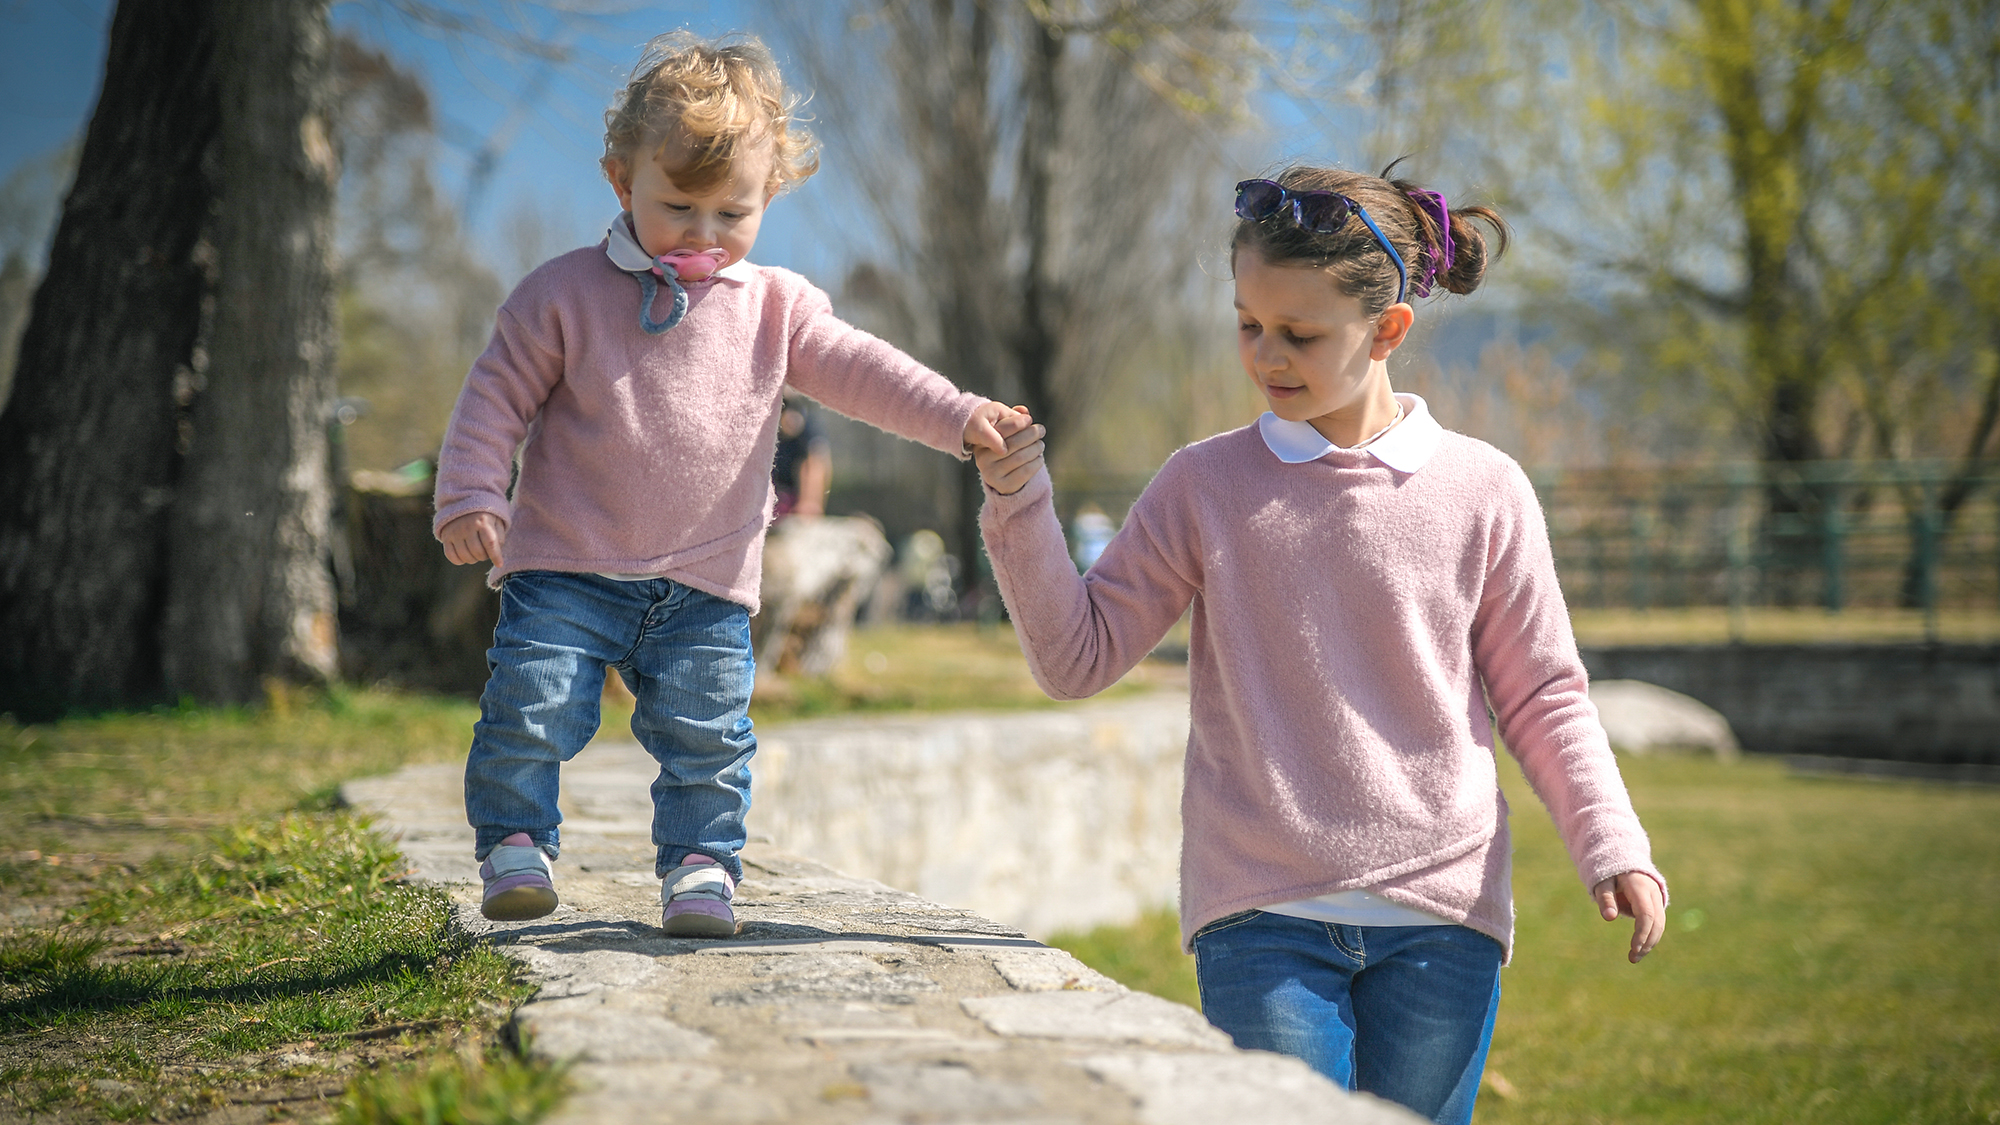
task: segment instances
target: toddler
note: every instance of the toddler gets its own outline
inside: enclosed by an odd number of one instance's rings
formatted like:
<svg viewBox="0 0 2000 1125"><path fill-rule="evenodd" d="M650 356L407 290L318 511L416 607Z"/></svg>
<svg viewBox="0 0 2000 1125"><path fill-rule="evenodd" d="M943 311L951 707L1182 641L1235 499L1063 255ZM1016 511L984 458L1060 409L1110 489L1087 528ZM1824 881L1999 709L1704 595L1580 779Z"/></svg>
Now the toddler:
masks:
<svg viewBox="0 0 2000 1125"><path fill-rule="evenodd" d="M1399 1102L1438 1122L1470 1122L1512 936L1507 809L1496 780L1492 721L1551 815L1604 919L1635 918L1628 956L1635 963L1661 938L1666 891L1587 692L1535 494L1520 467L1490 445L1444 429L1417 396L1392 392L1386 366L1415 323L1410 299L1477 287L1489 256L1476 216L1504 241L1505 228L1489 208L1449 209L1444 197L1405 180L1300 166L1237 186L1232 253L1241 365L1270 408L1257 422L1181 449L1159 470L1097 562L1080 578L1065 552L1036 425L1011 435L1008 450L977 453L989 492L981 521L1000 587L1037 681L1056 698L1082 698L1114 683L1191 607L1191 730L1185 765L1180 924L1195 961L1204 1012L1241 1046L1295 1054L1338 1082Z"/></svg>
<svg viewBox="0 0 2000 1125"><path fill-rule="evenodd" d="M532 271L500 307L491 343L472 367L449 422L437 473L435 533L453 563L488 562L502 602L465 777L486 917L512 921L547 915L558 904L548 860L559 854L558 769L595 734L605 671L614 668L637 698L631 730L658 762L652 831L666 933L706 937L732 935L755 740L747 710L754 679L748 619L757 606L762 543L772 516L771 466L782 392L789 386L845 413L962 458L976 442L997 448L1025 422L833 316L826 296L797 274L747 260L772 198L813 174L818 163L769 53L755 40L711 43L678 32L652 40L607 118L602 167L622 207L601 243L561 255Z"/></svg>

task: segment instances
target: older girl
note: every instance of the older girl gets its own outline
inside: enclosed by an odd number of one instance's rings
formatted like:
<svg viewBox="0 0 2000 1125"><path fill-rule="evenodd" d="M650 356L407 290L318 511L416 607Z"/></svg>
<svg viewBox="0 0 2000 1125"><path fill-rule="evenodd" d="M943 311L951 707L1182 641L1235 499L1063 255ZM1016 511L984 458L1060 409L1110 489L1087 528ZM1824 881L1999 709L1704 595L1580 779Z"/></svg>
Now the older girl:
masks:
<svg viewBox="0 0 2000 1125"><path fill-rule="evenodd" d="M1497 782L1492 720L1551 814L1604 918L1634 917L1629 959L1637 963L1660 939L1666 891L1588 695L1535 495L1519 466L1488 444L1444 429L1417 396L1392 391L1387 363L1413 329L1413 298L1474 290L1489 258L1479 219L1504 243L1505 228L1489 208L1450 209L1442 196L1409 182L1326 168L1292 167L1275 179L1239 183L1232 251L1242 367L1270 407L1255 423L1181 449L1161 468L1097 563L1080 578L1065 553L1037 426L1013 435L1007 452L978 453L989 496L981 519L1000 585L1036 679L1056 698L1085 697L1117 681L1191 606L1191 730L1185 768L1181 917L1207 1015L1243 1046L1295 1054L1347 1087L1370 1091L1444 1123L1470 1121L1512 936L1507 808Z"/></svg>

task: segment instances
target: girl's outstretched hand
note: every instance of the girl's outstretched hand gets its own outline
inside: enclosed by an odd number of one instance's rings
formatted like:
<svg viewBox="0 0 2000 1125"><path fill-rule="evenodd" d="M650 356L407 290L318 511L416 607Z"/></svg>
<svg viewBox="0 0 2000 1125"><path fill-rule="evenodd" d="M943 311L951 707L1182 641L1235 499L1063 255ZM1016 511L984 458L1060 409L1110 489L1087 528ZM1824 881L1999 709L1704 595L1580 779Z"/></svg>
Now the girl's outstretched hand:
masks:
<svg viewBox="0 0 2000 1125"><path fill-rule="evenodd" d="M1634 929L1628 960L1635 965L1657 945L1664 933L1665 919L1664 897L1660 887L1650 876L1637 872L1626 872L1601 881L1592 891L1602 918L1609 923L1623 916L1634 918Z"/></svg>
<svg viewBox="0 0 2000 1125"><path fill-rule="evenodd" d="M1001 495L1010 495L1024 487L1043 464L1045 427L1027 422L1026 408L1015 407L1022 422L1019 429L1012 429L999 452L981 445L975 448L974 457L985 484Z"/></svg>

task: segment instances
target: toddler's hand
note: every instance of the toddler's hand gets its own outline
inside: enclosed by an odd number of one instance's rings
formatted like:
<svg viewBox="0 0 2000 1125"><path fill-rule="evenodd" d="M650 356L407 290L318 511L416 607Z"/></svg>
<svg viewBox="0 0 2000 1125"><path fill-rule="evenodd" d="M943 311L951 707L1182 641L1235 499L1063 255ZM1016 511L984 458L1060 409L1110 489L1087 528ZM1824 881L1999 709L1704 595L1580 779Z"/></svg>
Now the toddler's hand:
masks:
<svg viewBox="0 0 2000 1125"><path fill-rule="evenodd" d="M1665 920L1664 898L1660 886L1650 877L1640 872L1627 872L1599 882L1593 891L1601 916L1607 922L1616 921L1621 915L1634 918L1634 932L1628 956L1630 962L1636 964L1655 947L1663 935Z"/></svg>
<svg viewBox="0 0 2000 1125"><path fill-rule="evenodd" d="M974 456L984 482L995 491L1003 495L1010 495L1024 487L1043 465L1045 427L1028 421L1024 410L1012 416L1021 419L1018 428L1013 428L1001 451L995 451L982 446L975 449Z"/></svg>
<svg viewBox="0 0 2000 1125"><path fill-rule="evenodd" d="M440 531L439 536L449 561L456 565L467 565L488 559L496 566L503 565L501 547L506 535L505 525L489 512L474 512L452 519Z"/></svg>
<svg viewBox="0 0 2000 1125"><path fill-rule="evenodd" d="M1025 407L1009 408L1000 403L989 401L979 406L968 421L963 434L964 447L969 453L988 448L997 454L1006 452L1007 437L1019 432L1032 421Z"/></svg>

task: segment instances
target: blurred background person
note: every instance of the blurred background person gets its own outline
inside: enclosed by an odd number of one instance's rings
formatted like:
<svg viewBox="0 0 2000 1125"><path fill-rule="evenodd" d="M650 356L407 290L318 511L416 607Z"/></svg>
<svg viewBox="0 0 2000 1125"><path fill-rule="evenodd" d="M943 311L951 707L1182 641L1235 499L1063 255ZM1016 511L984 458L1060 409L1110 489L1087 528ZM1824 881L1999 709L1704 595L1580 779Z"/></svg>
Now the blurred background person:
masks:
<svg viewBox="0 0 2000 1125"><path fill-rule="evenodd" d="M780 419L772 475L776 496L775 515L780 518L790 515L816 517L824 514L826 496L830 486L832 461L829 442L822 426L809 404L802 396L786 395Z"/></svg>

